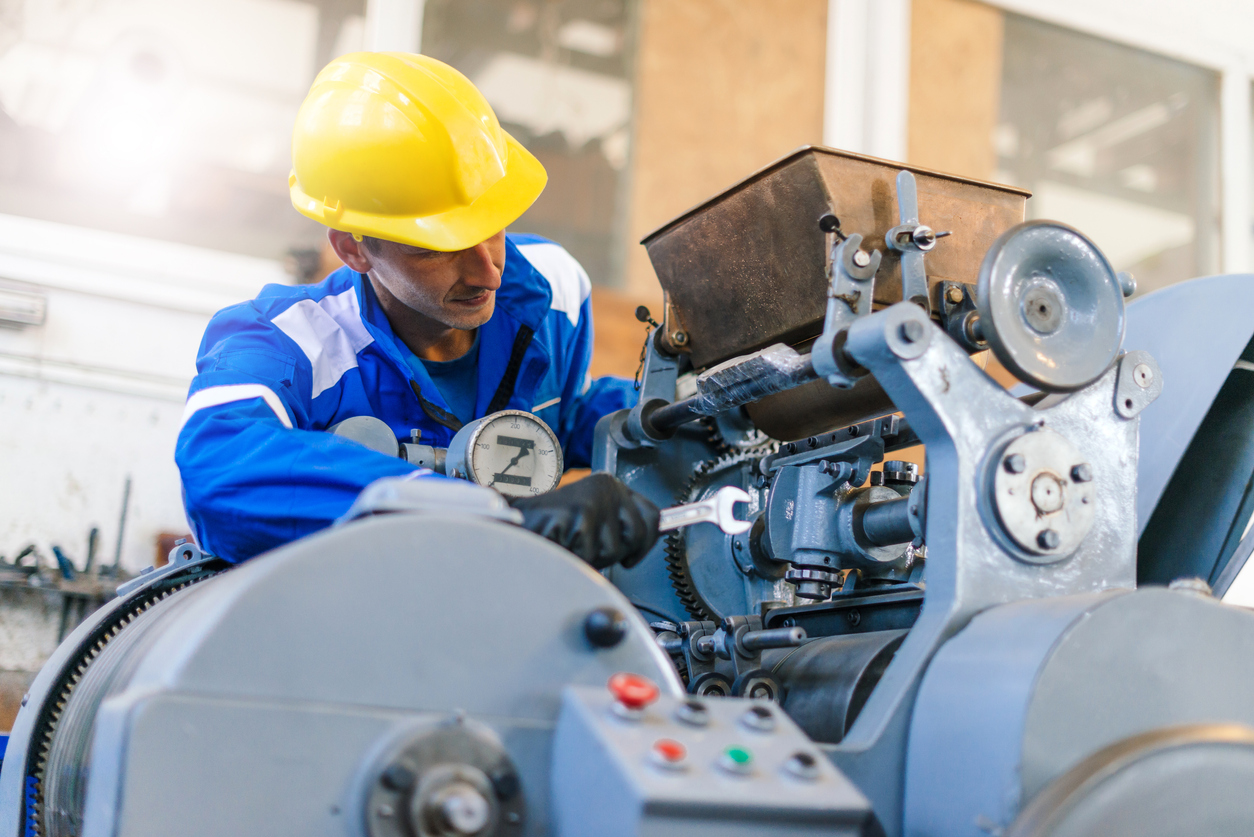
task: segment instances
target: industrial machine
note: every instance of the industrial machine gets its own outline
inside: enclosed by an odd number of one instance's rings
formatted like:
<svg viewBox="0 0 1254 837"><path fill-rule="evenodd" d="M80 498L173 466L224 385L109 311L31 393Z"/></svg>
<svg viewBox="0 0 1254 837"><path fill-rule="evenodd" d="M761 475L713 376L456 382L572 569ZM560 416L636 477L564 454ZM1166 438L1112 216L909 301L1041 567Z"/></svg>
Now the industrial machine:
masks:
<svg viewBox="0 0 1254 837"><path fill-rule="evenodd" d="M638 404L598 425L594 462L664 506L665 537L639 564L598 574L528 531L503 499L464 482L382 481L364 492L342 524L234 568L183 544L167 566L135 579L59 647L24 701L0 775L0 837L187 835L865 835L1045 837L1254 833L1254 614L1217 601L1206 581L1228 583L1254 548L1242 497L1196 520L1213 544L1193 555L1187 536L1153 542L1155 531L1173 532L1163 504L1185 503L1208 428L1235 426L1217 411L1254 329L1191 316L1201 298L1254 302L1248 284L1225 276L1124 306L1134 287L1082 233L1055 222L1023 222L1026 192L827 149L803 148L654 232L645 242L668 299L662 323L647 342ZM522 415L483 418L442 452L353 421L335 432L511 495L552 485L561 463L545 427ZM989 353L1023 384L1009 393L981 368ZM1241 468L1229 468L1218 484L1240 485Z"/></svg>

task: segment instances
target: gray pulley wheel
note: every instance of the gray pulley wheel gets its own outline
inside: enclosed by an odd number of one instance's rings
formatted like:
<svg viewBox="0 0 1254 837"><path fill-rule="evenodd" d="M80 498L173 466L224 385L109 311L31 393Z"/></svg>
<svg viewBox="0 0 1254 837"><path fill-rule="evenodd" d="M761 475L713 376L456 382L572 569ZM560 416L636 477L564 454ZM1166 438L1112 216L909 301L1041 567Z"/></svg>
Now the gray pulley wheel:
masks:
<svg viewBox="0 0 1254 837"><path fill-rule="evenodd" d="M1020 380L1047 392L1068 392L1078 390L1098 378L1115 360L1122 346L1125 324L1122 288L1110 263L1093 242L1073 228L1054 221L1033 221L1018 225L1000 236L985 256L980 270L977 295L981 332L1000 362Z"/></svg>

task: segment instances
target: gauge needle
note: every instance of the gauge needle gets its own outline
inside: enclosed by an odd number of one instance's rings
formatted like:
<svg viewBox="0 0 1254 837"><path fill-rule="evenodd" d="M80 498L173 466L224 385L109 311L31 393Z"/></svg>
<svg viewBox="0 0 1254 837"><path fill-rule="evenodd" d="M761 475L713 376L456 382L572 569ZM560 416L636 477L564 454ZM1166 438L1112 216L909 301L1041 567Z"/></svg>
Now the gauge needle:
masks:
<svg viewBox="0 0 1254 837"><path fill-rule="evenodd" d="M508 471L524 457L529 452L529 448L521 448L518 454L502 469L498 473L498 475L504 474ZM495 484L495 478L492 483L490 483L489 487Z"/></svg>

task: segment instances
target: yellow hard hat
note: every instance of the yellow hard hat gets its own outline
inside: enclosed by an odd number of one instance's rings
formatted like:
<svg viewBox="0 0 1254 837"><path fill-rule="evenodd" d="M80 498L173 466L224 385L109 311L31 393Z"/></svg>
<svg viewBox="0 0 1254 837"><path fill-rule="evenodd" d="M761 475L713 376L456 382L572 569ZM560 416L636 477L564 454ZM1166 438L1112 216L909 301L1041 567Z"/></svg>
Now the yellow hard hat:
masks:
<svg viewBox="0 0 1254 837"><path fill-rule="evenodd" d="M289 177L290 197L297 211L334 229L441 251L464 250L492 237L518 218L541 194L548 178L541 163L502 128L487 101L465 76L444 63L422 55L399 53L354 53L337 58L319 73L298 113L292 141L293 170Z"/></svg>

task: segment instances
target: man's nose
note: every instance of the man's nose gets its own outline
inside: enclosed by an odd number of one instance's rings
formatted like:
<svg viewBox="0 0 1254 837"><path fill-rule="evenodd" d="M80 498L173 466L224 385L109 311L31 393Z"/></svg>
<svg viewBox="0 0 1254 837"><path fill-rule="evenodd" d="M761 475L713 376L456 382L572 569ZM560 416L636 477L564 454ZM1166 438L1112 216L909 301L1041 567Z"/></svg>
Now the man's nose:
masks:
<svg viewBox="0 0 1254 837"><path fill-rule="evenodd" d="M461 252L460 266L461 270L461 280L467 285L488 290L494 290L500 287L501 281L501 271L492 259L492 252L486 241Z"/></svg>

